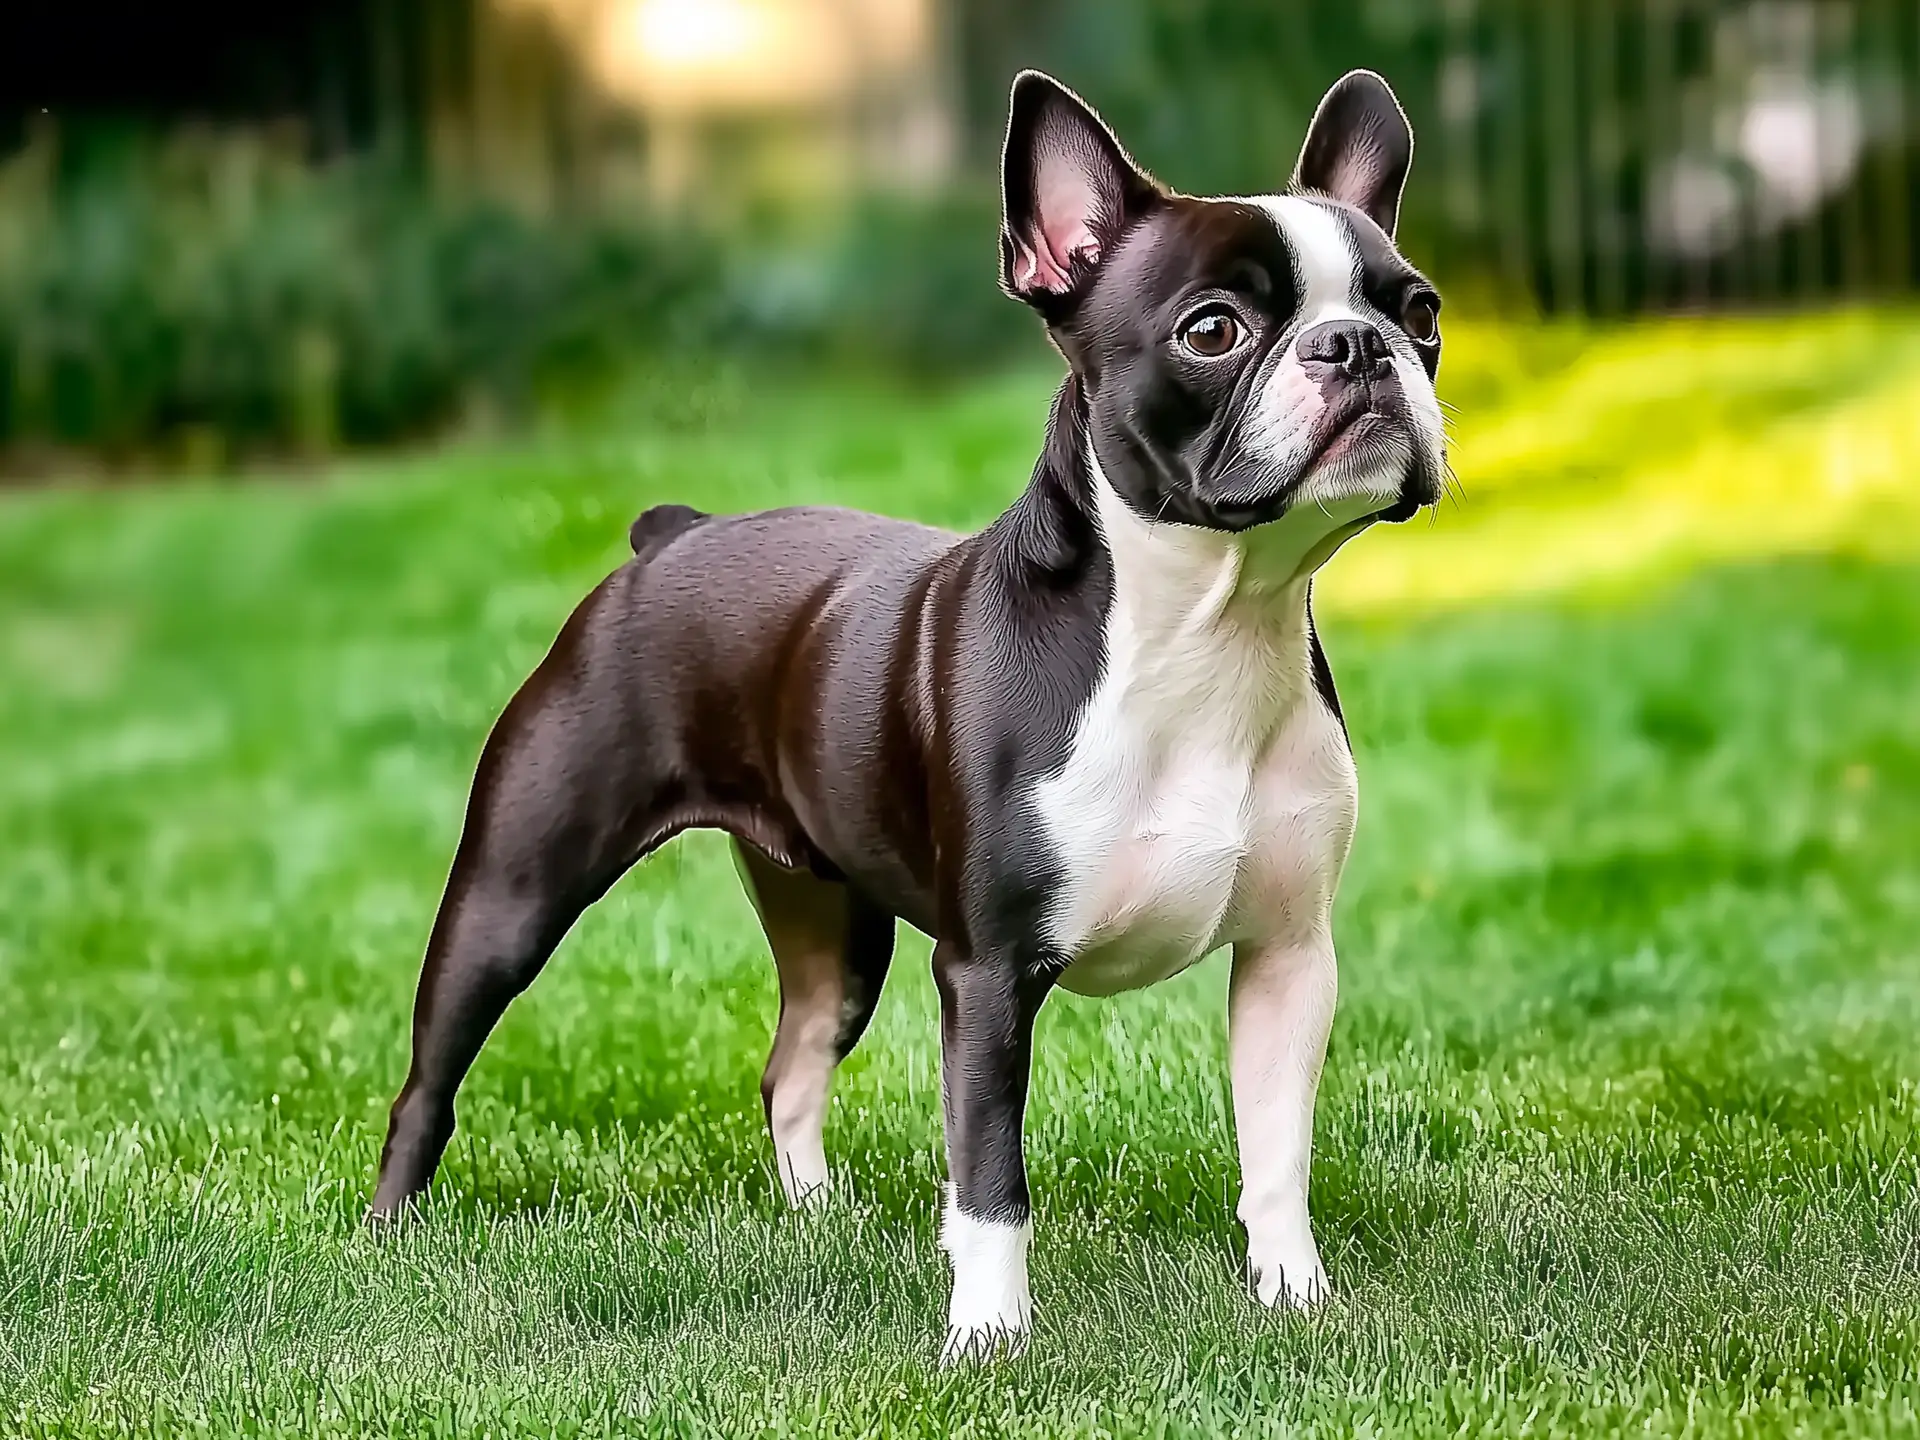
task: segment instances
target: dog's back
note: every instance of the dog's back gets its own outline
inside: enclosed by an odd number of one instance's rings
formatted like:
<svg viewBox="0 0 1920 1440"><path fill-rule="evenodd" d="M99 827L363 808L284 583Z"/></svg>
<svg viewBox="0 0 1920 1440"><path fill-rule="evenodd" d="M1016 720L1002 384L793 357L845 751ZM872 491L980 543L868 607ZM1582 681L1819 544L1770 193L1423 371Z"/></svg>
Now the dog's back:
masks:
<svg viewBox="0 0 1920 1440"><path fill-rule="evenodd" d="M833 636L836 654L870 633L873 625L896 626L903 620L903 601L933 560L961 540L958 535L911 522L833 507L797 507L731 515L708 515L686 506L666 505L644 511L629 530L635 557L606 584L631 629L621 640L668 665L679 681L694 673L711 689L734 687L756 696L780 687L794 666L812 663L820 650L814 637Z"/></svg>
<svg viewBox="0 0 1920 1440"><path fill-rule="evenodd" d="M874 773L877 757L915 748L904 728L919 708L906 691L923 667L901 661L920 642L924 595L936 569L963 537L911 522L831 507L800 507L715 517L675 505L648 510L633 526L636 557L608 580L584 640L593 667L618 674L629 711L629 749L648 751L647 767L663 777L687 777L680 810L694 823L724 827L786 863L881 868L865 878L891 901L910 905L927 878L875 833L899 799ZM875 783L848 785L853 775Z"/></svg>

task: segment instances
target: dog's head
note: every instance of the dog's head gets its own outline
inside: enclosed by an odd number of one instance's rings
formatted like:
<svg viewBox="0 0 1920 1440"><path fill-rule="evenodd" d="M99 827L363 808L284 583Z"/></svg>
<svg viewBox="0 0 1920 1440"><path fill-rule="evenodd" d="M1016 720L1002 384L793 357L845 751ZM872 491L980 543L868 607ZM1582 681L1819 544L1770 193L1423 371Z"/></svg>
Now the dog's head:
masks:
<svg viewBox="0 0 1920 1440"><path fill-rule="evenodd" d="M1438 294L1399 253L1393 237L1412 152L1410 125L1389 86L1372 72L1355 71L1329 90L1313 119L1287 194L1197 199L1167 191L1137 166L1089 106L1051 78L1029 70L1014 82L1003 166L1002 284L1041 313L1086 395L1090 444L1100 474L1131 510L1147 520L1237 531L1271 522L1303 506L1318 506L1332 526L1408 518L1441 493L1446 439L1434 382L1441 351Z"/></svg>

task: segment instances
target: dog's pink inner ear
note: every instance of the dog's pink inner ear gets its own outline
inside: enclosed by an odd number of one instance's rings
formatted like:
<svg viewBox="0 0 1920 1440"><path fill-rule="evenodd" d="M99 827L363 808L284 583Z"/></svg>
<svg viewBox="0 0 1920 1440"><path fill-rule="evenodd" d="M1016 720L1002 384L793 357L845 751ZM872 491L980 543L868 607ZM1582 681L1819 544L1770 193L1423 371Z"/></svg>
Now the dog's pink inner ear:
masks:
<svg viewBox="0 0 1920 1440"><path fill-rule="evenodd" d="M1042 289L1060 293L1070 288L1072 267L1076 259L1087 262L1098 260L1100 247L1091 225L1095 199L1086 171L1067 156L1051 155L1042 158L1035 180L1035 234L1015 239L1014 283L1023 291Z"/></svg>

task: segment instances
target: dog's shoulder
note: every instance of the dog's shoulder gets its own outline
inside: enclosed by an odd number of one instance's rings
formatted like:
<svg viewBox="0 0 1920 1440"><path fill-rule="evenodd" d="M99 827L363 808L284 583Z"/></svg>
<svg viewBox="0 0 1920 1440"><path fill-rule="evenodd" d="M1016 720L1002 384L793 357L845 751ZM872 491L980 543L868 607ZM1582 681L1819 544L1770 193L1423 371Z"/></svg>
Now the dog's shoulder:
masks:
<svg viewBox="0 0 1920 1440"><path fill-rule="evenodd" d="M660 550L672 539L712 518L710 514L682 504L664 504L651 507L636 518L629 530L630 543L635 557L644 560Z"/></svg>

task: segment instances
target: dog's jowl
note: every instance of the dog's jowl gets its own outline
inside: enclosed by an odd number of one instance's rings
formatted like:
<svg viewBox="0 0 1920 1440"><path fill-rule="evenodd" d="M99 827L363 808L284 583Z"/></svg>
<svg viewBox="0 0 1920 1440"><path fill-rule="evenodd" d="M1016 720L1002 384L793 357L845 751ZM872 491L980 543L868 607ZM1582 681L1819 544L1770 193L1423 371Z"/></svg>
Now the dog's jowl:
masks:
<svg viewBox="0 0 1920 1440"><path fill-rule="evenodd" d="M418 990L410 1072L393 1110L373 1212L392 1216L426 1188L453 1130L455 1091L489 1031L582 911L638 860L685 827L727 830L778 968L782 1008L763 1087L781 1184L797 1204L829 1178L821 1131L832 1074L868 1024L902 918L935 938L948 1176L940 1236L955 1268L946 1354L984 1353L1028 1330L1031 1209L1021 1139L1035 1017L1054 985L1097 996L1150 984L1231 947L1230 1053L1250 1274L1260 1301L1302 1305L1327 1291L1306 1204L1313 1105L1336 994L1330 910L1355 823L1356 777L1331 676L1310 616L1310 578L1338 547L1377 520L1403 521L1437 498L1445 468L1437 296L1392 240L1413 138L1391 90L1372 73L1349 74L1321 102L1286 194L1201 199L1173 193L1140 170L1086 104L1031 71L1014 83L1004 162L1003 287L1036 310L1068 366L1028 485L994 524L971 536L825 507L712 517L678 505L648 511L632 527L634 557L587 598L497 724L485 748Z"/></svg>

